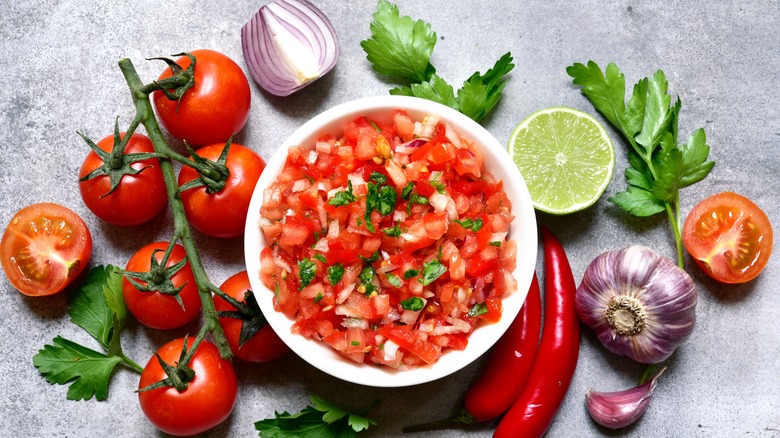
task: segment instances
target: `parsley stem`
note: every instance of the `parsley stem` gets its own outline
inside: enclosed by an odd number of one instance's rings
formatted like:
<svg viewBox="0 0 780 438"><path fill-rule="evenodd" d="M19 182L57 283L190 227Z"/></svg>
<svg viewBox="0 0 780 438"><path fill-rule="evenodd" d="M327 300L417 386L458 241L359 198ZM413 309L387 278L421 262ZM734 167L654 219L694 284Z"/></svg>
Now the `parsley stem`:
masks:
<svg viewBox="0 0 780 438"><path fill-rule="evenodd" d="M159 161L165 184L174 221L174 237L178 236L186 252L200 295L204 320L222 357L227 359L233 356L218 319L211 293L214 288L209 280L196 247L190 226L187 220L180 194L177 179L171 159L176 156L166 141L155 117L149 97L155 87L144 86L131 61L126 58L119 61L119 66L131 91L136 111L135 118L139 119L144 126L156 152L162 156ZM128 136L133 133L128 132Z"/></svg>
<svg viewBox="0 0 780 438"><path fill-rule="evenodd" d="M134 361L120 352L116 355L122 359L122 363L128 367L129 368L139 373L143 373L143 367L142 367Z"/></svg>

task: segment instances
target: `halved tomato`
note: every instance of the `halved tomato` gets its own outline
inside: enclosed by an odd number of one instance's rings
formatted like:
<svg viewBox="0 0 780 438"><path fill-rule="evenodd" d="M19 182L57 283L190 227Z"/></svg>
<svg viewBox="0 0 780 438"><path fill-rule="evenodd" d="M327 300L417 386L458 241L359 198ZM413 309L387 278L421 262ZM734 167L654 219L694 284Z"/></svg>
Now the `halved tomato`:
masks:
<svg viewBox="0 0 780 438"><path fill-rule="evenodd" d="M0 258L3 269L12 284L23 294L31 296L40 296L51 295L62 290L84 270L90 260L92 248L92 237L84 221L73 211L63 206L52 203L39 203L23 208L14 215L4 233L0 245Z"/></svg>
<svg viewBox="0 0 780 438"><path fill-rule="evenodd" d="M723 283L743 283L755 278L765 267L771 254L773 243L773 231L768 217L758 206L746 197L730 192L723 192L707 198L694 207L686 219L683 230L683 236L685 247L700 267L713 278Z"/></svg>

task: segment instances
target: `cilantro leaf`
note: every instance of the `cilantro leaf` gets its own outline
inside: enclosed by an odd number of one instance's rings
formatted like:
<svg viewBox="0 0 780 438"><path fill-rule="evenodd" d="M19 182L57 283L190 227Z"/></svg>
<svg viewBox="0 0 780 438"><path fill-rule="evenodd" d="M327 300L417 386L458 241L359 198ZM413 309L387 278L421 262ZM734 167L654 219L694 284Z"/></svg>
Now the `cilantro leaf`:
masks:
<svg viewBox="0 0 780 438"><path fill-rule="evenodd" d="M33 362L37 369L50 383L63 384L71 383L67 393L67 400L89 400L94 395L97 400L106 400L108 393L108 383L111 375L118 364L123 360L117 356L108 356L85 347L57 335L53 340L51 345L46 345L33 358Z"/></svg>
<svg viewBox="0 0 780 438"><path fill-rule="evenodd" d="M439 259L435 259L424 263L422 277L419 281L425 286L426 286L433 282L445 273L447 270L446 266L443 265Z"/></svg>
<svg viewBox="0 0 780 438"><path fill-rule="evenodd" d="M506 84L505 76L514 68L511 53L507 52L495 64L493 68L488 70L483 76L478 71L464 82L463 86L458 91L457 99L459 106L459 110L464 114L476 121L481 120L486 114L490 112L500 99L504 88Z"/></svg>
<svg viewBox="0 0 780 438"><path fill-rule="evenodd" d="M473 232L477 232L482 229L483 223L483 219L479 218L474 219L470 218L468 218L461 220L453 220L453 222L460 224L463 228L472 230Z"/></svg>
<svg viewBox="0 0 780 438"><path fill-rule="evenodd" d="M386 273L386 278L389 283L395 287L399 288L403 286L403 280L401 280L401 278L396 275L392 273L388 273L387 275Z"/></svg>
<svg viewBox="0 0 780 438"><path fill-rule="evenodd" d="M405 310L418 311L422 309L425 305L425 301L422 298L414 296L416 297L411 297L400 302L401 307Z"/></svg>
<svg viewBox="0 0 780 438"><path fill-rule="evenodd" d="M373 16L373 21L370 25L371 37L360 43L375 71L384 75L398 77L410 82L423 82L429 80L435 72L435 68L430 64L429 60L437 40L437 34L431 30L430 25L422 20L414 20L407 16L400 17L398 7L385 0L379 0L376 11Z"/></svg>
<svg viewBox="0 0 780 438"><path fill-rule="evenodd" d="M311 283L314 279L316 275L316 264L311 260L307 258L303 258L298 262L299 274L299 278L300 282L299 289L302 290Z"/></svg>
<svg viewBox="0 0 780 438"><path fill-rule="evenodd" d="M353 193L352 181L348 181L348 189L343 191L336 192L333 197L328 200L328 204L334 206L343 206L353 202L357 200L357 197Z"/></svg>
<svg viewBox="0 0 780 438"><path fill-rule="evenodd" d="M341 280L344 274L345 270L341 263L337 263L330 266L327 271L328 280L331 285L334 286Z"/></svg>
<svg viewBox="0 0 780 438"><path fill-rule="evenodd" d="M362 415L369 410L372 406L354 413L350 412L316 396L310 396L314 406L308 405L297 414L291 414L287 412L275 412L274 418L257 421L254 426L259 432L259 436L265 438L332 438L355 437L357 433L367 429L370 425L377 425L376 421Z"/></svg>
<svg viewBox="0 0 780 438"><path fill-rule="evenodd" d="M483 301L483 303L477 303L467 312L468 316L475 317L488 313L488 310L486 305Z"/></svg>

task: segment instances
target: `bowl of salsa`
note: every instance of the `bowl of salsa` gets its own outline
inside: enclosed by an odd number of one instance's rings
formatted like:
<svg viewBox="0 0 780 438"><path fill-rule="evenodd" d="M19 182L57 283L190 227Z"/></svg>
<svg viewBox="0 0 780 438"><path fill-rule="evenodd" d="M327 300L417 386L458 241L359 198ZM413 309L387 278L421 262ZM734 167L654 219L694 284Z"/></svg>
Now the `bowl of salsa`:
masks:
<svg viewBox="0 0 780 438"><path fill-rule="evenodd" d="M533 207L524 180L503 146L483 127L461 113L435 102L404 96L383 96L359 99L330 108L301 126L277 149L258 182L251 201L245 232L245 258L254 295L269 324L292 350L311 365L342 380L370 386L401 387L432 381L456 372L480 357L500 338L522 307L536 265L537 231Z"/></svg>

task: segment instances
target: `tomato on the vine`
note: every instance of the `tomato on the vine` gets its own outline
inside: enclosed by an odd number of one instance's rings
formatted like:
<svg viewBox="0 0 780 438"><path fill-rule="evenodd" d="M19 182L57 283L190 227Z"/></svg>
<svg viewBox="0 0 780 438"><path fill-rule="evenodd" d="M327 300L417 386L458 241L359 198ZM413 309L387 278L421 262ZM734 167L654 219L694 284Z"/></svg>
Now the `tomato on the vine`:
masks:
<svg viewBox="0 0 780 438"><path fill-rule="evenodd" d="M188 220L193 227L208 235L221 238L233 238L243 234L250 201L257 182L266 164L260 156L250 149L237 143L231 143L225 164L230 172L223 189L215 193L208 193L206 187L200 187L184 190L181 195ZM217 161L225 146L223 142L199 148L196 152L199 156L213 161ZM188 166L182 166L177 182L180 186L199 177L196 170Z"/></svg>
<svg viewBox="0 0 780 438"><path fill-rule="evenodd" d="M714 279L726 283L743 283L755 278L764 269L772 252L773 240L773 231L767 215L754 203L746 197L730 192L723 192L707 198L694 207L687 217L683 229L683 237L686 248L699 266Z"/></svg>
<svg viewBox="0 0 780 438"><path fill-rule="evenodd" d="M252 306L245 297L246 292L252 293L247 271L242 271L229 278L219 287L224 293L240 302L245 302L250 308L258 313L255 317L261 320L261 326L257 332L243 344L239 346L242 327L245 320L240 318L220 316L220 322L230 347L234 355L241 359L252 362L264 362L274 360L289 352L289 348L279 337L265 320L256 303ZM235 308L221 297L214 296L215 309L219 312L236 312ZM250 319L248 323L257 323Z"/></svg>
<svg viewBox="0 0 780 438"><path fill-rule="evenodd" d="M185 262L184 266L172 275L168 275L170 282L174 288L182 287L178 294L184 307L178 303L174 295L164 293L157 291L142 291L136 288L128 279L128 274L124 277L122 288L123 296L128 309L141 324L154 329L172 329L182 326L196 317L200 311L202 306L196 283L189 262ZM152 253L159 264L162 260L169 242L154 242L143 247L133 254L128 262L125 270L129 272L149 273L152 268ZM177 243L174 247L164 268L169 268L181 261L187 256L183 247ZM149 286L148 282L135 279L142 285Z"/></svg>
<svg viewBox="0 0 780 438"><path fill-rule="evenodd" d="M195 50L190 53L196 58L194 70L194 85L184 93L180 100L171 100L159 90L152 94L153 102L161 124L175 137L194 145L203 145L227 141L230 136L242 129L248 118L250 107L251 91L246 75L234 61L225 55L211 50ZM191 62L187 55L176 59L176 63L184 69L190 66ZM166 68L157 80L165 79L173 74L170 68Z"/></svg>
<svg viewBox="0 0 780 438"><path fill-rule="evenodd" d="M20 210L13 216L4 233L0 245L0 261L5 272L12 285L25 295L34 296L42 296L51 295L62 290L76 278L85 268L90 260L92 249L92 237L86 224L75 212L63 206L52 203L41 203L28 206Z"/></svg>
<svg viewBox="0 0 780 438"><path fill-rule="evenodd" d="M204 340L199 345L188 365L194 372L194 376L182 392L171 386L152 389L138 392L140 405L145 415L157 428L169 434L181 436L188 436L204 432L220 424L230 415L236 402L238 389L237 380L232 364L220 357L217 347L209 341ZM156 356L152 356L144 368L139 383L139 390L169 377L161 366ZM157 352L161 359L172 366L179 362L185 338L178 338L160 347ZM195 338L188 338L187 344L190 349Z"/></svg>
<svg viewBox="0 0 780 438"><path fill-rule="evenodd" d="M88 180L80 180L105 164L104 161L92 150L85 159L79 173L79 187L83 201L94 214L103 220L110 223L125 226L137 225L149 221L160 213L167 206L167 195L164 181L158 160L153 158L135 162L129 166L141 172L133 175L123 175L114 191L110 192L112 183L109 176L104 174ZM149 137L142 134L134 133L124 149L125 154L155 152ZM98 147L111 154L114 144L114 136L110 135L97 142ZM125 133L121 133L121 138L125 138Z"/></svg>

